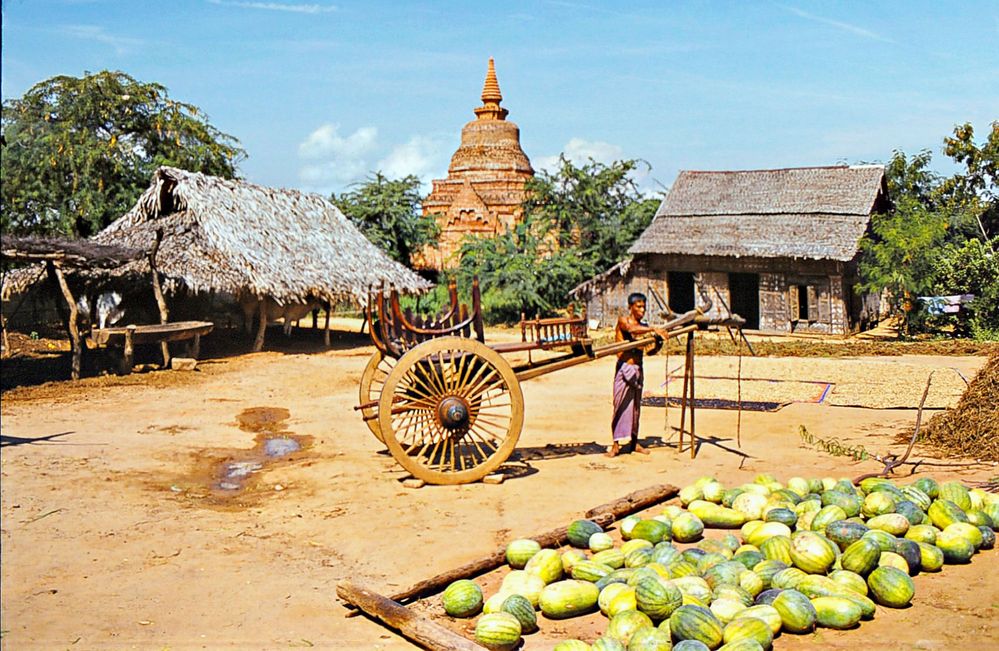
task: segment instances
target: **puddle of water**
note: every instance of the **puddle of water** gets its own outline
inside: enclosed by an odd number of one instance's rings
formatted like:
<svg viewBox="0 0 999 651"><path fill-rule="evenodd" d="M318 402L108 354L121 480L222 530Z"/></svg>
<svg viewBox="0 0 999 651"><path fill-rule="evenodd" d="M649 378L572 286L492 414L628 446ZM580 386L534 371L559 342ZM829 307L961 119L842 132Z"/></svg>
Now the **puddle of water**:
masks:
<svg viewBox="0 0 999 651"><path fill-rule="evenodd" d="M236 421L242 431L257 433L256 445L250 450L231 455L219 464L217 470L214 474L215 480L212 486L214 490L230 494L242 490L253 475L264 470L268 464L272 463L302 449L303 445L302 438L284 429L284 423L291 415L287 409L276 407L254 407L243 411L236 416Z"/></svg>

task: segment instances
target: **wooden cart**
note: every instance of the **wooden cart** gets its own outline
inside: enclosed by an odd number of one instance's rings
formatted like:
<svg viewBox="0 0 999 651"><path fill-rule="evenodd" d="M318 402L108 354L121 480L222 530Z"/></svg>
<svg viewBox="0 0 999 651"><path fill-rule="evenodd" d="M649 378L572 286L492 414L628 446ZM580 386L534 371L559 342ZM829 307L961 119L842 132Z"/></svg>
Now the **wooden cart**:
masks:
<svg viewBox="0 0 999 651"><path fill-rule="evenodd" d="M586 313L563 318L525 319L520 322L521 342L485 344L479 285L475 279L471 290L472 310L459 303L455 283L449 285L450 305L443 313L429 319L401 308L397 291L371 293L367 313L370 335L377 349L361 376L359 410L372 433L387 446L394 459L414 476L431 484L458 484L478 481L492 472L512 455L523 426L524 404L520 382L617 353L640 348L654 354L663 343L662 339L652 335L633 341L594 346L588 332ZM698 328L694 321L701 311L688 312L664 325L672 338ZM513 367L501 354L528 351L528 360ZM535 361L529 352L540 350L561 353Z"/></svg>

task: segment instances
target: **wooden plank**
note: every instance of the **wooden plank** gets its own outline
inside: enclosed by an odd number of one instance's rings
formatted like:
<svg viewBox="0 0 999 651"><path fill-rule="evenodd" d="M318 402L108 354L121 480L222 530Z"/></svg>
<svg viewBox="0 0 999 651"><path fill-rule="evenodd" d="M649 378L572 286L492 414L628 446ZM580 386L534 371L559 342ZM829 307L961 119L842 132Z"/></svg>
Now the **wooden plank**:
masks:
<svg viewBox="0 0 999 651"><path fill-rule="evenodd" d="M487 651L484 647L434 622L411 611L397 602L368 589L348 581L342 581L337 585L336 594L346 603L357 607L370 616L381 621L403 634L406 638L415 642L424 648L434 651Z"/></svg>
<svg viewBox="0 0 999 651"><path fill-rule="evenodd" d="M502 547L491 554L451 570L419 582L392 596L393 601L408 602L439 591L454 581L465 578L471 578L495 569L506 563L506 548ZM680 491L677 487L667 484L663 484L636 491L617 499L588 510L585 517L592 519L604 529L625 516L677 495ZM567 540L567 526L528 537L538 542L542 547L555 547L563 545Z"/></svg>
<svg viewBox="0 0 999 651"><path fill-rule="evenodd" d="M105 345L112 342L123 344L127 328L133 328L133 342L137 345L158 343L162 341L177 341L189 339L207 334L214 328L214 324L210 322L194 321L184 321L165 324L137 325L122 327L99 329L94 329L91 334L91 339L98 345Z"/></svg>

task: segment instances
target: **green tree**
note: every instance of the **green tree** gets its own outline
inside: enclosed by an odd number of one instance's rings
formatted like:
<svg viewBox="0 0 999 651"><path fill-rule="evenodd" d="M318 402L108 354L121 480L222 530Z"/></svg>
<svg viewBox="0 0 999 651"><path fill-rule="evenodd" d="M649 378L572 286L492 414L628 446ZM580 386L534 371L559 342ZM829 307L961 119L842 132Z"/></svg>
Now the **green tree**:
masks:
<svg viewBox="0 0 999 651"><path fill-rule="evenodd" d="M549 314L566 305L568 292L582 281L620 261L633 241L650 223L660 200L644 198L638 191L631 175L637 166L637 161L620 161L607 165L593 161L578 167L562 157L555 173L543 172L527 184L528 196L524 204L524 220L512 230L493 238L466 238L461 251L461 264L456 272L461 286L468 286L472 276L478 276L482 285L484 317L491 322L514 322L522 315Z"/></svg>
<svg viewBox="0 0 999 651"><path fill-rule="evenodd" d="M433 216L422 216L420 207L422 201L419 178L413 175L391 181L380 172L376 172L364 182L355 185L353 189L338 196L334 194L331 199L344 213L369 239L396 261L409 265L413 254L426 245L434 243L439 235L439 228Z"/></svg>
<svg viewBox="0 0 999 651"><path fill-rule="evenodd" d="M90 236L130 209L147 185L154 170L162 164L229 178L236 175L237 163L246 156L236 139L216 129L196 106L170 99L164 86L154 83L143 83L120 71L104 71L79 77L59 76L37 83L20 98L3 102L2 124L4 145L0 173L3 229L7 232Z"/></svg>
<svg viewBox="0 0 999 651"><path fill-rule="evenodd" d="M977 146L974 140L974 128L968 123L955 127L954 135L944 138L944 153L958 163L964 165L964 170L943 181L940 188L940 193L967 215L968 220L986 240L999 236L999 121L994 121L985 143Z"/></svg>
<svg viewBox="0 0 999 651"><path fill-rule="evenodd" d="M931 273L933 280L933 292L938 295L973 294L976 298L958 315L944 319L944 323L953 321L958 334L971 336L977 339L999 339L999 256L994 252L999 243L999 236L989 242L976 238L969 238L961 244L950 243L944 246L934 261Z"/></svg>
<svg viewBox="0 0 999 651"><path fill-rule="evenodd" d="M553 172L543 171L527 183L528 197L524 204L524 216L555 236L560 247L574 250L596 273L605 270L625 258L629 245L647 228L660 202L659 198L643 198L632 176L643 162L636 160L622 160L606 165L592 159L578 167L562 155L557 170Z"/></svg>

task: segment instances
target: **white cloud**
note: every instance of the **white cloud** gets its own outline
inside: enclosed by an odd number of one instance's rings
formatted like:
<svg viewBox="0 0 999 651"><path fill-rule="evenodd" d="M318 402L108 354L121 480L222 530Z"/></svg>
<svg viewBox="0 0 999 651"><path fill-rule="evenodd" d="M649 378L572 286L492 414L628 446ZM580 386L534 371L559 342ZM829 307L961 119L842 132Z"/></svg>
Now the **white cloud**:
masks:
<svg viewBox="0 0 999 651"><path fill-rule="evenodd" d="M573 136L563 148L562 153L567 160L578 166L587 163L591 159L597 162L608 165L623 158L623 150L620 146L601 141L589 141ZM559 154L548 156L543 156L535 159L534 164L536 169L552 172L558 170Z"/></svg>
<svg viewBox="0 0 999 651"><path fill-rule="evenodd" d="M313 131L298 147L299 157L309 162L299 170L300 181L311 190L326 193L333 190L339 190L352 183L362 180L371 169L368 163L370 157L376 148L378 132L376 127L370 126L361 127L345 137L339 135L339 124L325 124Z"/></svg>
<svg viewBox="0 0 999 651"><path fill-rule="evenodd" d="M295 13L314 14L327 13L337 11L339 8L333 5L309 4L289 4L274 2L246 1L242 0L209 0L210 3L216 5L246 9L250 9L274 11L281 11Z"/></svg>
<svg viewBox="0 0 999 651"><path fill-rule="evenodd" d="M411 174L417 176L427 185L432 178L441 175L443 146L442 142L430 137L417 135L412 137L409 141L392 149L389 154L378 162L377 168L389 178L401 178Z"/></svg>
<svg viewBox="0 0 999 651"><path fill-rule="evenodd" d="M788 6L784 8L794 14L807 20L830 26L849 33L869 39L891 44L895 44L895 41L891 39L859 26L844 22L826 18L808 13L797 8Z"/></svg>

